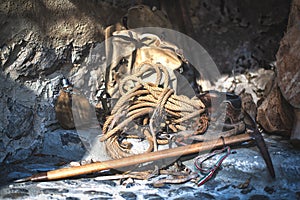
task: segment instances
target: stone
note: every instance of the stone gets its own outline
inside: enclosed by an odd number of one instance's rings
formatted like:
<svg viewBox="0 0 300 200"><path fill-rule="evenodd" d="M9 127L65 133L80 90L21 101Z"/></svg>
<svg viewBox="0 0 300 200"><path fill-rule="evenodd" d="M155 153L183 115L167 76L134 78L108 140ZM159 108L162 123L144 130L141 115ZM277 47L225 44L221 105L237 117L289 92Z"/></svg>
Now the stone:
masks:
<svg viewBox="0 0 300 200"><path fill-rule="evenodd" d="M231 185L227 184L229 185L226 185L219 187L215 190L220 191L221 191L229 189Z"/></svg>
<svg viewBox="0 0 300 200"><path fill-rule="evenodd" d="M271 186L266 186L264 189L264 191L268 193L269 194L273 194L275 191L274 186L270 187Z"/></svg>
<svg viewBox="0 0 300 200"><path fill-rule="evenodd" d="M14 188L10 189L10 192L13 193L29 193L29 191L27 189L23 188Z"/></svg>
<svg viewBox="0 0 300 200"><path fill-rule="evenodd" d="M108 186L115 187L117 185L116 182L108 180L100 180L100 181L96 179L95 178L95 182L97 182L101 184L110 185Z"/></svg>
<svg viewBox="0 0 300 200"><path fill-rule="evenodd" d="M243 194L247 194L251 192L255 189L253 186L248 186L250 187L245 188L240 191L242 195Z"/></svg>
<svg viewBox="0 0 300 200"><path fill-rule="evenodd" d="M138 183L130 182L128 183L123 183L121 184L126 185L126 188L129 188L139 185Z"/></svg>
<svg viewBox="0 0 300 200"><path fill-rule="evenodd" d="M11 194L7 194L2 197L5 199L20 199L25 198L29 196L29 194L25 193L9 193Z"/></svg>
<svg viewBox="0 0 300 200"><path fill-rule="evenodd" d="M291 180L295 178L296 177L300 176L300 166L298 165L291 165L287 164L290 163L292 159L299 162L300 160L300 159L296 157L297 158L288 158L283 161L280 165L282 169L282 170L286 175L287 176L291 178Z"/></svg>
<svg viewBox="0 0 300 200"><path fill-rule="evenodd" d="M299 199L300 199L300 191L296 192L296 198Z"/></svg>
<svg viewBox="0 0 300 200"><path fill-rule="evenodd" d="M270 89L269 87L268 89L268 84L274 80L275 78L275 72L272 70L268 70L262 68L258 69L257 74L256 73L251 81L255 86L257 89L258 90L265 91L265 90L269 91Z"/></svg>
<svg viewBox="0 0 300 200"><path fill-rule="evenodd" d="M291 135L291 140L298 144L296 145L300 148L300 70L299 72L300 54L299 50L300 48L300 37L299 39L300 31L299 25L300 21L300 16L299 12L300 6L300 0L294 0L291 6L291 8L287 30L287 31L280 43L280 46L276 56L277 60L277 75L278 85L283 96L287 101L294 109L294 118L293 127Z"/></svg>
<svg viewBox="0 0 300 200"><path fill-rule="evenodd" d="M127 200L133 200L137 199L137 195L135 193L131 192L122 192L121 191L120 196Z"/></svg>
<svg viewBox="0 0 300 200"><path fill-rule="evenodd" d="M188 193L192 193L195 189L191 187L183 186L185 187L181 187L177 189L171 190L169 192L168 196L170 197L184 194Z"/></svg>
<svg viewBox="0 0 300 200"><path fill-rule="evenodd" d="M198 198L192 196L186 195L185 195L181 197L174 198L174 200L197 200Z"/></svg>
<svg viewBox="0 0 300 200"><path fill-rule="evenodd" d="M83 194L94 195L108 197L112 197L112 194L106 192L91 190L87 190L89 191L84 191Z"/></svg>
<svg viewBox="0 0 300 200"><path fill-rule="evenodd" d="M250 195L249 200L258 200L256 199L263 200L267 200L271 199L267 196L258 194L256 194L251 196Z"/></svg>
<svg viewBox="0 0 300 200"><path fill-rule="evenodd" d="M32 120L39 118L37 115L36 118L33 110L36 105L37 97L35 93L29 89L19 84L8 79L2 74L0 72L0 108L1 112L0 117L1 118L0 125L0 134L1 138L0 142L0 146L6 147L0 153L0 162L10 162L14 160L21 160L29 156L31 151L35 148L41 143L37 139L42 135L34 131L35 127Z"/></svg>
<svg viewBox="0 0 300 200"><path fill-rule="evenodd" d="M161 189L170 189L171 185L170 187L170 184L165 184L157 186L158 185L152 184L147 184L146 183L147 187L151 188L155 188L159 187Z"/></svg>
<svg viewBox="0 0 300 200"><path fill-rule="evenodd" d="M288 27L288 28L295 25L299 22L300 16L299 10L298 10L300 3L300 1L298 0L294 0L292 3L290 10L289 18Z"/></svg>
<svg viewBox="0 0 300 200"><path fill-rule="evenodd" d="M47 194L52 194L63 193L67 193L70 191L67 189L62 189L48 188L49 189L44 189L43 188L42 193Z"/></svg>
<svg viewBox="0 0 300 200"><path fill-rule="evenodd" d="M74 197L66 197L66 200L80 200L80 198Z"/></svg>
<svg viewBox="0 0 300 200"><path fill-rule="evenodd" d="M203 192L198 192L194 194L195 197L199 199L203 199L208 200L216 199L213 195Z"/></svg>
<svg viewBox="0 0 300 200"><path fill-rule="evenodd" d="M153 200L161 200L165 199L163 198L157 194L147 194L143 196L144 199Z"/></svg>
<svg viewBox="0 0 300 200"><path fill-rule="evenodd" d="M240 200L240 198L238 197L232 197L228 198L228 200Z"/></svg>
<svg viewBox="0 0 300 200"><path fill-rule="evenodd" d="M292 129L293 115L291 115L292 111L291 107L282 96L280 91L277 85L275 83L270 93L262 103L259 107L257 113L257 122L261 125L263 129L269 133L280 133L284 135L289 136L291 129Z"/></svg>
<svg viewBox="0 0 300 200"><path fill-rule="evenodd" d="M72 160L81 160L84 155L86 151L84 145L81 140L80 137L76 131L72 130L63 130L59 129L57 130L47 134L44 138L44 142L43 146L41 150L41 153L45 154L54 155L58 156L67 160L67 161Z"/></svg>

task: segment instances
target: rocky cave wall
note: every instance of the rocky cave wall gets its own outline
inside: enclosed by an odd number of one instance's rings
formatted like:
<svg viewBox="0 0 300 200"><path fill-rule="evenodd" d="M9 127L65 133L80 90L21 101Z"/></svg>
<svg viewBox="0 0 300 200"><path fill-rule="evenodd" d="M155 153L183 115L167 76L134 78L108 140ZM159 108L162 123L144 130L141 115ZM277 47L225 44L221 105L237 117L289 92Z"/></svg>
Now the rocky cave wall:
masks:
<svg viewBox="0 0 300 200"><path fill-rule="evenodd" d="M83 63L88 62L90 50L104 40L104 30L107 26L118 22L130 6L136 3L135 1L114 1L50 0L37 1L33 0L25 1L20 0L14 1L5 0L0 3L0 21L1 25L0 36L0 98L0 162L3 163L26 159L34 152L38 152L43 144L43 139L50 133L61 129L55 117L54 106L59 90L59 81L63 75L70 78L71 83L82 79L89 78L88 82L98 88L100 83L97 78L101 75L100 71L95 70L93 75L87 74ZM221 72L228 73L233 69L242 71L248 68L269 67L270 62L275 61L275 56L281 38L285 30L289 11L290 1L283 0L275 1L270 0L264 1L212 0L188 0L187 5L194 30L194 38L208 51L215 61ZM98 55L97 59L101 60L103 55ZM174 23L174 15L169 18Z"/></svg>
<svg viewBox="0 0 300 200"><path fill-rule="evenodd" d="M275 56L278 49L280 40L286 28L290 5L290 1L278 0L280 1L258 1L260 0L249 1L229 0L231 1L219 0L202 0L200 1L190 1L191 17L197 41L208 51L215 61L221 72L226 73L230 73L233 69L237 72L242 72L246 69L261 68L270 68L270 64L276 60Z"/></svg>
<svg viewBox="0 0 300 200"><path fill-rule="evenodd" d="M0 41L1 55L0 94L1 98L0 109L0 162L8 162L25 159L38 149L43 144L43 139L47 134L60 128L56 120L54 109L55 100L59 92L60 79L64 76L70 77L79 71L79 79L85 75L84 71L80 71L80 64L88 56L90 48L95 44L103 41L103 30L107 25L115 23L119 20L126 10L120 9L104 2L68 1L60 0L62 1L29 1L26 0L22 1L2 1L0 4L0 20L1 26Z"/></svg>

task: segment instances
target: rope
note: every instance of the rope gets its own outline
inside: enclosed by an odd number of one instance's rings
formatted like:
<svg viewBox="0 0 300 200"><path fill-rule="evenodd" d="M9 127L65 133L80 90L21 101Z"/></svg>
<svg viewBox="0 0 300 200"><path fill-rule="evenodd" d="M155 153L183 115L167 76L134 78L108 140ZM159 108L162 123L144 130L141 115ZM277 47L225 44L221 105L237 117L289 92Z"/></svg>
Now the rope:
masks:
<svg viewBox="0 0 300 200"><path fill-rule="evenodd" d="M145 152L155 151L158 149L158 145L170 143L172 137L173 137L182 130L193 129L197 123L201 126L198 130L198 134L202 134L207 128L208 124L208 119L205 114L206 111L203 102L197 98L191 99L183 95L176 95L174 90L168 87L170 78L167 68L159 64L154 65L146 62L138 66L133 74L129 75L119 82L118 88L121 96L113 108L103 125L103 136L99 139L105 142L107 151L113 159L127 157L133 154L130 149L132 145L128 144L126 139L133 138L143 140L147 140L149 144L148 148ZM142 77L151 75L155 72L156 78L154 82L144 82ZM161 135L168 135L168 137L162 139ZM161 87L160 83L163 83Z"/></svg>

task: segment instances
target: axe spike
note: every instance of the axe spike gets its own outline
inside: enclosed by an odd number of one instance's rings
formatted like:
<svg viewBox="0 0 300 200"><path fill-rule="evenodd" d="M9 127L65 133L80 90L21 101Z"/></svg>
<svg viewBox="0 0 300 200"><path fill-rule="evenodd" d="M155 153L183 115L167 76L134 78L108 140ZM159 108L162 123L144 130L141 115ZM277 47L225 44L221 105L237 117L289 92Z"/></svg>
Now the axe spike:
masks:
<svg viewBox="0 0 300 200"><path fill-rule="evenodd" d="M243 111L246 125L251 126L249 127L253 129L253 131L251 131L250 135L255 141L256 145L258 148L265 162L269 172L272 178L275 178L275 172L271 158L267 147L263 137L258 129L257 125L255 121L249 114L249 113L244 110Z"/></svg>

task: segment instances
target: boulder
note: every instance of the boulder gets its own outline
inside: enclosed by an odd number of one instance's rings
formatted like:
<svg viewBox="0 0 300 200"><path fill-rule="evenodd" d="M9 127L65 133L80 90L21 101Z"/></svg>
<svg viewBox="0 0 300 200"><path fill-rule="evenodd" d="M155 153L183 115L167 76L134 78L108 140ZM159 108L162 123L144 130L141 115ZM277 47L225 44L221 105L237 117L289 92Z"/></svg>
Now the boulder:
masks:
<svg viewBox="0 0 300 200"><path fill-rule="evenodd" d="M300 144L300 50L299 52L300 46L300 0L294 0L292 4L291 9L287 31L280 44L280 47L277 54L277 79L278 85L283 96L286 100L292 107L294 113L289 113L290 115L294 115L293 129L291 135L291 140L296 141Z"/></svg>
<svg viewBox="0 0 300 200"><path fill-rule="evenodd" d="M276 83L275 83L272 88L270 93L268 94L266 98L259 107L257 113L257 120L259 124L263 127L263 129L269 133L272 133L285 135L289 135L291 131L292 127L292 115L289 114L294 110L292 108L286 101L281 94L281 93Z"/></svg>

